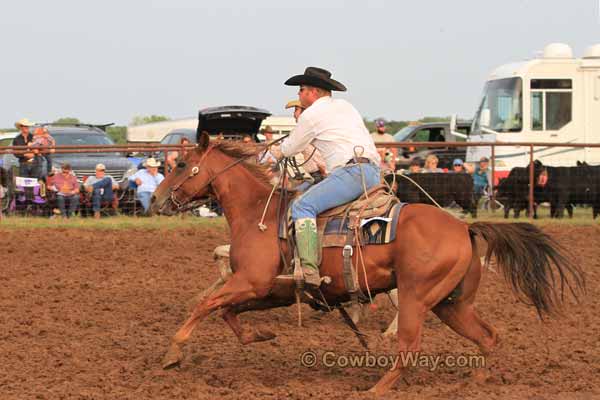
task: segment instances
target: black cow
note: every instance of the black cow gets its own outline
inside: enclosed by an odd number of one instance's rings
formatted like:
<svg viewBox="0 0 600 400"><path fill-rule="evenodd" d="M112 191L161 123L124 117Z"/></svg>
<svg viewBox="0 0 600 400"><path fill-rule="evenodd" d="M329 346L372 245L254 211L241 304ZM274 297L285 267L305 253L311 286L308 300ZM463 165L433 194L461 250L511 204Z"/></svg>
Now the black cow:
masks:
<svg viewBox="0 0 600 400"><path fill-rule="evenodd" d="M591 201L593 212L593 218L595 219L600 213L600 166L590 166L585 162L581 162L577 161L577 166L582 169L590 184L589 191L589 200Z"/></svg>
<svg viewBox="0 0 600 400"><path fill-rule="evenodd" d="M534 165L536 180L543 174L547 174L547 182L544 186L544 193L551 205L551 217L562 218L564 215L564 210L566 207L570 217L572 217L572 210L571 205L594 205L598 192L598 182L594 182L593 167L588 166L564 167L555 167L545 166L539 161L535 161Z"/></svg>
<svg viewBox="0 0 600 400"><path fill-rule="evenodd" d="M471 176L465 173L420 173L403 176L397 175L395 178L397 187L396 194L401 201L409 203L415 203L434 204L414 183L407 179L407 177L413 180L427 192L440 206L445 207L451 205L453 201L462 208L464 213L470 213L475 219L478 215L473 193L473 180ZM385 176L385 180L390 184L394 181L394 176L390 174Z"/></svg>

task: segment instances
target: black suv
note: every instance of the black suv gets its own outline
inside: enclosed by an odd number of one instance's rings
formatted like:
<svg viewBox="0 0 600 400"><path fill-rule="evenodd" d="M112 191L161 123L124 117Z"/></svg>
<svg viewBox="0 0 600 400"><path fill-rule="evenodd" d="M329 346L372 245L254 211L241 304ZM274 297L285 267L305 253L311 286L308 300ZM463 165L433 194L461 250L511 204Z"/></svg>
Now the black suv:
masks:
<svg viewBox="0 0 600 400"><path fill-rule="evenodd" d="M441 123L426 123L418 125L407 126L403 128L394 135L394 140L398 142L462 142L466 139L456 137L450 133L450 123L439 122ZM396 164L397 169L407 169L414 158L418 157L424 160L428 155L433 154L437 156L439 160L438 167L451 169L454 158L459 158L465 161L466 147L449 147L433 147L429 148L423 147L399 149L399 153ZM468 136L471 128L471 121L461 121L456 123L456 129L458 132Z"/></svg>

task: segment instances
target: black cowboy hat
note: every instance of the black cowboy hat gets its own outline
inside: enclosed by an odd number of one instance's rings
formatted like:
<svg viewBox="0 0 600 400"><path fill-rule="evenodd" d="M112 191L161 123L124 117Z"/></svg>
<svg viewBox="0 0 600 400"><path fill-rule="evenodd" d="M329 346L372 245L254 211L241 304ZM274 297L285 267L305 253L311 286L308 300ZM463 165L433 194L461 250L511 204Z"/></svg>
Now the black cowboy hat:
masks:
<svg viewBox="0 0 600 400"><path fill-rule="evenodd" d="M294 76L285 81L285 85L292 86L299 86L304 85L311 86L333 91L347 91L346 87L341 83L331 78L331 72L321 68L315 67L306 67L304 74Z"/></svg>

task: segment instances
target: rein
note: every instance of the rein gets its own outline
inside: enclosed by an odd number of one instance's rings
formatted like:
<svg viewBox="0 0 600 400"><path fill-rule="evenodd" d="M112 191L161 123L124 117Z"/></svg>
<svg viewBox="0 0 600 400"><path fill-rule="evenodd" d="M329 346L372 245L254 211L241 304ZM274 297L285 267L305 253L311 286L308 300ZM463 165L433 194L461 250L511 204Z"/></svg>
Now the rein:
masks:
<svg viewBox="0 0 600 400"><path fill-rule="evenodd" d="M252 153L237 159L212 176L208 170L207 171L210 177L208 181L195 192L197 192L212 184L218 176L251 157L255 157L262 151L264 151L263 158L267 149L276 144L284 140L288 135L283 135L282 137L267 144L266 146L255 153ZM186 204L177 200L175 193L188 179L197 175L200 171L199 166L208 155L215 147L214 145L208 147L206 151L198 162L196 166L193 167L187 179L184 180L175 186L170 190L170 199L177 208L176 211L181 211L186 205Z"/></svg>

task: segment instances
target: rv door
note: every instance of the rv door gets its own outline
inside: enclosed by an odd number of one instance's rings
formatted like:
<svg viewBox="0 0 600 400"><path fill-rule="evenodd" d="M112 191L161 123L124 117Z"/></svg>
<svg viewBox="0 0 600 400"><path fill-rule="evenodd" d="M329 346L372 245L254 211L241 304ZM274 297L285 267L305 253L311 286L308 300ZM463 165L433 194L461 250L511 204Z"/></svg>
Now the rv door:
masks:
<svg viewBox="0 0 600 400"><path fill-rule="evenodd" d="M530 125L527 130L531 132L531 140L537 142L562 143L574 143L583 141L583 127L581 123L581 110L578 101L582 95L581 87L579 93L574 91L574 79L531 79L529 95ZM547 146L534 148L534 158L538 159L547 165L564 166L575 165L576 160L582 160L585 156L583 149L563 147L554 147Z"/></svg>

